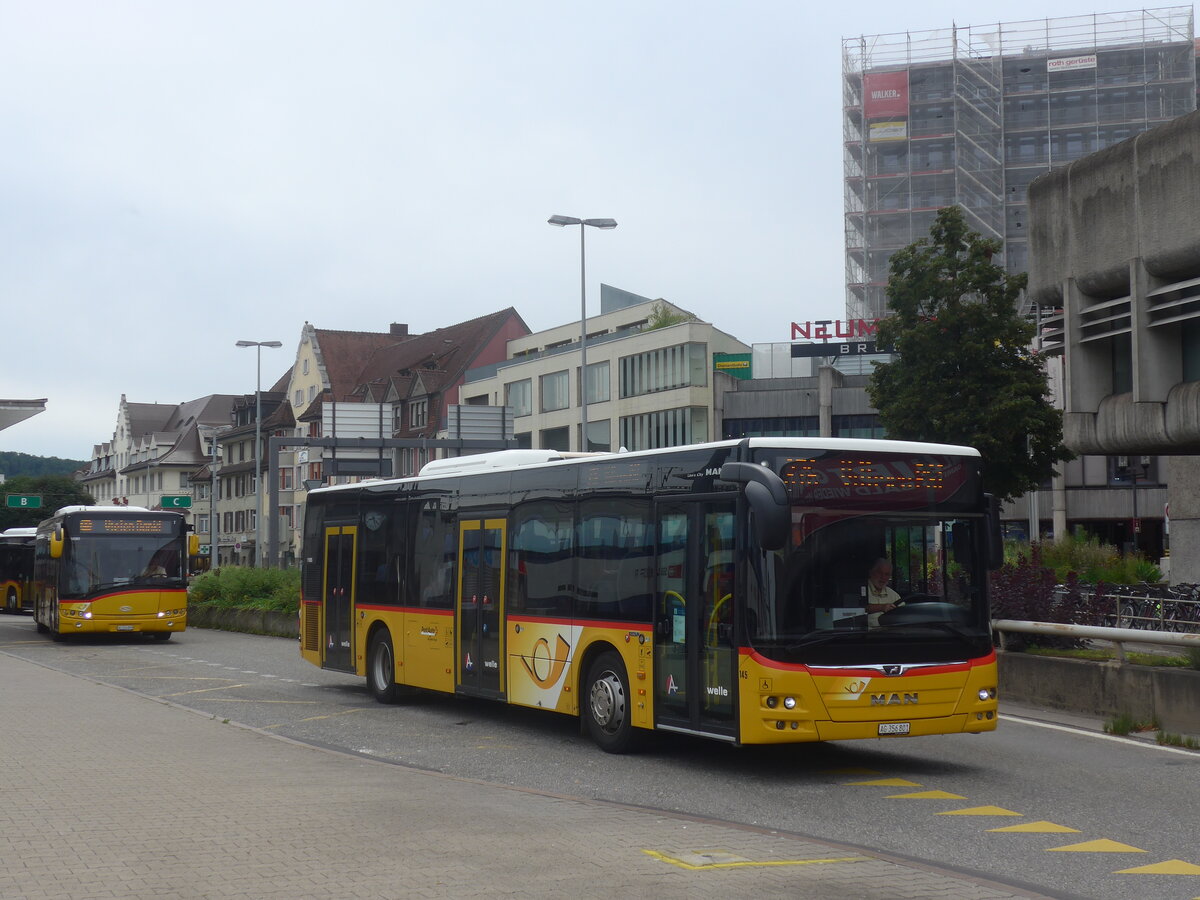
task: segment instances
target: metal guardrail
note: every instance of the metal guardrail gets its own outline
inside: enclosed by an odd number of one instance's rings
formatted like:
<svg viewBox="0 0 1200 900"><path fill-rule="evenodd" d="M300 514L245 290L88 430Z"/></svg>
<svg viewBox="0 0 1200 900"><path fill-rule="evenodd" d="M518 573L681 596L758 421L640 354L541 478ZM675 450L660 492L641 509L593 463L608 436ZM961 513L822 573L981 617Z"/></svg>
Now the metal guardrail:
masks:
<svg viewBox="0 0 1200 900"><path fill-rule="evenodd" d="M1039 634L1071 638L1103 640L1113 644L1118 662L1122 664L1126 663L1124 644L1135 644L1169 646L1200 649L1200 633L1176 633L1138 629L998 619L992 621L992 628L1001 633L1001 649L1005 648L1005 633L1018 633Z"/></svg>

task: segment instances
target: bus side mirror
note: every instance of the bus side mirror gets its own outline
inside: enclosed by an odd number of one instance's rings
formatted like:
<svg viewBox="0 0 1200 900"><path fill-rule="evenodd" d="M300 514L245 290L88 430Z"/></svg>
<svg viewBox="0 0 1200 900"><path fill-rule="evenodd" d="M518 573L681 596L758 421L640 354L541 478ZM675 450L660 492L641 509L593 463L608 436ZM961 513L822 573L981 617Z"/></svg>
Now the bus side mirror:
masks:
<svg viewBox="0 0 1200 900"><path fill-rule="evenodd" d="M784 546L789 536L791 525L791 514L785 486L777 474L768 468L756 464L744 462L729 462L722 466L719 478L723 481L740 484L753 514L757 538L763 550L777 550Z"/></svg>
<svg viewBox="0 0 1200 900"><path fill-rule="evenodd" d="M49 554L51 558L58 559L62 557L64 537L61 525L54 530L49 539Z"/></svg>
<svg viewBox="0 0 1200 900"><path fill-rule="evenodd" d="M987 509L985 528L985 550L987 569L992 570L1000 568L1004 562L1003 539L1000 517L1000 503L992 494L985 494Z"/></svg>
<svg viewBox="0 0 1200 900"><path fill-rule="evenodd" d="M194 557L200 555L200 539L198 534L194 533L190 533L188 536L188 555Z"/></svg>

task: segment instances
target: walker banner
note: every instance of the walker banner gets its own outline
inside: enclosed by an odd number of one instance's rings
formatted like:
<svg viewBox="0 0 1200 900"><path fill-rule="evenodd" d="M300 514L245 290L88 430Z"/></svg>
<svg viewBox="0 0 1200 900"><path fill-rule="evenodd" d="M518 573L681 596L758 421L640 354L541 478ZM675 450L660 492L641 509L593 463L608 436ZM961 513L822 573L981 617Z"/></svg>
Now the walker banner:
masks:
<svg viewBox="0 0 1200 900"><path fill-rule="evenodd" d="M909 112L909 88L907 71L869 73L865 74L863 82L864 106L864 115L867 120L894 119L907 119Z"/></svg>

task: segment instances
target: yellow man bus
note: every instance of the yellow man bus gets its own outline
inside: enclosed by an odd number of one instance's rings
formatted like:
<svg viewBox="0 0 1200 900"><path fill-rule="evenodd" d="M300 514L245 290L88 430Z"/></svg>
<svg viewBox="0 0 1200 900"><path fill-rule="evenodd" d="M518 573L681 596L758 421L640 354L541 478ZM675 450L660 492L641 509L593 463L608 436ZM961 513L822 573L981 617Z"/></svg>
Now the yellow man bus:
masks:
<svg viewBox="0 0 1200 900"><path fill-rule="evenodd" d="M117 506L69 506L39 524L37 529L34 576L34 617L37 630L61 640L70 635L104 633L144 633L162 642L185 630L187 618L187 581L189 557L198 554L198 539L181 513Z"/></svg>
<svg viewBox="0 0 1200 900"><path fill-rule="evenodd" d="M982 491L979 453L965 447L846 439L756 438L652 451L567 457L552 451L518 450L435 461L417 477L323 488L310 492L305 516L300 641L302 657L324 668L364 675L377 700L393 703L404 686L486 698L580 716L593 739L606 751L623 752L657 729L746 744L988 731L996 728L996 664L989 622L986 570L1000 561L997 508ZM868 574L886 560L893 600L879 606L868 593Z"/></svg>

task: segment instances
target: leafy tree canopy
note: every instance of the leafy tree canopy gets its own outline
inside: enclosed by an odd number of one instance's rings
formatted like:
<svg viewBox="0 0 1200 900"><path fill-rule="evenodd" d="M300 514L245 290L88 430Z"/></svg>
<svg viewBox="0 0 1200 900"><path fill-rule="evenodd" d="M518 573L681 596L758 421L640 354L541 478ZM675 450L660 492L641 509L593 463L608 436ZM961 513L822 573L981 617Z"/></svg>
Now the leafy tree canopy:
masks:
<svg viewBox="0 0 1200 900"><path fill-rule="evenodd" d="M68 475L87 465L87 461L66 459L55 457L46 457L11 451L0 451L0 472L8 478L25 475Z"/></svg>
<svg viewBox="0 0 1200 900"><path fill-rule="evenodd" d="M12 527L33 527L63 506L95 503L94 498L81 487L72 477L61 475L45 475L41 476L23 476L7 479L0 494L37 495L42 498L41 508L10 508L0 505L0 530Z"/></svg>
<svg viewBox="0 0 1200 900"><path fill-rule="evenodd" d="M1047 378L1040 359L1031 348L1035 327L1017 314L1016 302L1026 283L1026 274L1011 276L991 261L1002 245L970 230L959 207L940 210L928 238L916 242L892 256L887 291L892 316L880 322L877 340L894 348L899 360L876 367L867 391L888 435L892 438L968 445L977 448L983 456L985 489L1002 500L1010 500L1035 487L1052 475L1057 464L1073 456L1062 443L1062 413L1050 404Z"/></svg>

